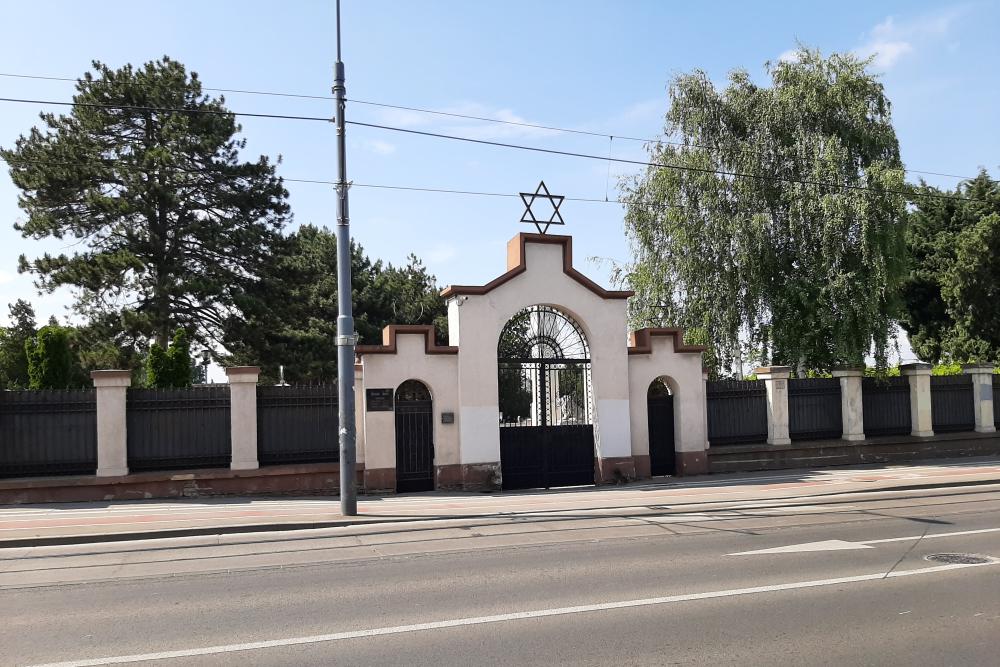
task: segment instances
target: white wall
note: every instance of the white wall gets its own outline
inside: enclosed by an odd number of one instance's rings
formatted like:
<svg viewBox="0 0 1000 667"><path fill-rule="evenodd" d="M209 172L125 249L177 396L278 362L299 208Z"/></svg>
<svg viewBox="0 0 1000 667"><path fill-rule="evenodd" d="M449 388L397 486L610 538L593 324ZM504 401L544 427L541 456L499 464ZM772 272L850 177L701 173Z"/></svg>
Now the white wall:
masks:
<svg viewBox="0 0 1000 667"><path fill-rule="evenodd" d="M649 455L647 392L652 381L659 377L666 377L674 397L675 451L691 452L704 451L707 447L707 412L701 353L674 353L674 336L651 336L652 350L650 354L629 354L628 367L631 407L632 455Z"/></svg>
<svg viewBox="0 0 1000 667"><path fill-rule="evenodd" d="M362 357L363 371L363 388L358 398L364 401L366 388L397 388L404 381L414 379L423 382L431 392L433 404L433 430L436 466L460 463L458 438L460 421L457 377L458 357L452 354L426 354L424 334L397 333L397 352L393 354L367 354ZM395 468L395 417L392 411L369 412L365 405L364 418L365 469ZM454 424L441 424L441 412L455 412L456 419Z"/></svg>
<svg viewBox="0 0 1000 667"><path fill-rule="evenodd" d="M449 302L450 343L460 345L459 365L461 463L487 463L500 461L497 346L503 326L520 310L533 305L549 305L574 318L584 332L591 352L596 448L600 457L623 457L631 454L630 422L628 416L629 387L627 374L626 319L626 299L604 299L563 272L563 244L527 242L525 248L526 271L483 295L458 296Z"/></svg>

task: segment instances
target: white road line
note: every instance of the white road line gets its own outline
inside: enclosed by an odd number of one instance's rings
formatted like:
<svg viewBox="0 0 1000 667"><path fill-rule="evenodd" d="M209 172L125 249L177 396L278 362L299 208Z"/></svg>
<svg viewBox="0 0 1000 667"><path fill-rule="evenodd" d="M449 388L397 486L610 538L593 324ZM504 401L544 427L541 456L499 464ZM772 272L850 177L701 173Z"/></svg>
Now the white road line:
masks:
<svg viewBox="0 0 1000 667"><path fill-rule="evenodd" d="M181 658L347 640L431 630L496 623L564 615L650 606L700 600L845 584L943 572L947 571L998 564L1000 560L994 559L984 564L953 564L885 573L880 573L735 589L564 607L438 621L264 641L89 659L44 664L33 667L92 667L176 658Z"/></svg>
<svg viewBox="0 0 1000 667"><path fill-rule="evenodd" d="M889 538L860 541L859 544L875 544L918 540L919 539L925 540L948 537L989 533L1000 532L1000 528L988 528L975 530L959 531L955 532L912 536L905 537Z"/></svg>

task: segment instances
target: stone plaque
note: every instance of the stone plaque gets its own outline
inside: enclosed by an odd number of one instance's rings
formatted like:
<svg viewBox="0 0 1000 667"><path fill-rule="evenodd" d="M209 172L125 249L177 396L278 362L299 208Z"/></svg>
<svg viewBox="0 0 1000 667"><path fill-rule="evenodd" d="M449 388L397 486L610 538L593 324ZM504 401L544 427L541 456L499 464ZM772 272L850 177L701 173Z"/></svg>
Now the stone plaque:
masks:
<svg viewBox="0 0 1000 667"><path fill-rule="evenodd" d="M441 424L453 424L455 420L454 412L441 412Z"/></svg>
<svg viewBox="0 0 1000 667"><path fill-rule="evenodd" d="M378 411L393 411L393 398L394 390L391 388L370 388L366 390L366 410L371 412Z"/></svg>

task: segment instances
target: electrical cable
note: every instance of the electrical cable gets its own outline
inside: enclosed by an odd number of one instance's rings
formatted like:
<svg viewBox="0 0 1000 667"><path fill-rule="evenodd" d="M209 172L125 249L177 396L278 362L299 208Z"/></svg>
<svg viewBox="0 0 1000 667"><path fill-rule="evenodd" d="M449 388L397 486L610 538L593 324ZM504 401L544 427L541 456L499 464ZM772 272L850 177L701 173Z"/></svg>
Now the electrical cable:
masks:
<svg viewBox="0 0 1000 667"><path fill-rule="evenodd" d="M551 131L598 137L609 136L605 133L555 126L516 121L409 106L351 98L347 98L348 102L370 106L486 122ZM334 100L334 96L324 95L314 95L242 89L202 87L202 90L217 92L318 100ZM643 138L617 134L613 136L621 139L646 143L663 143L680 147L717 151L723 150L718 147L672 141L662 138ZM75 82L74 78L8 73L0 73L0 77ZM966 180L971 180L975 177L932 171L903 168L904 173L922 174Z"/></svg>

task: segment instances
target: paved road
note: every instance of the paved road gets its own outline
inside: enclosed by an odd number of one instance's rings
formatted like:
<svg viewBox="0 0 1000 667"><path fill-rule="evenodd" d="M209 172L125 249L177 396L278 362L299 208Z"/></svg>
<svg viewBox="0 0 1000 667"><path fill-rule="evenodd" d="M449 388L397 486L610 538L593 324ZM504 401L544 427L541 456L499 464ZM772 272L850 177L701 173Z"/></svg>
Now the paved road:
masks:
<svg viewBox="0 0 1000 667"><path fill-rule="evenodd" d="M938 553L969 553L1000 558L1000 487L968 487L893 491L684 503L642 512L591 511L463 518L412 524L383 524L286 533L0 550L1 664L118 664L124 659L167 665L274 665L665 664L996 665L1000 633L1000 563L946 565L926 558Z"/></svg>

